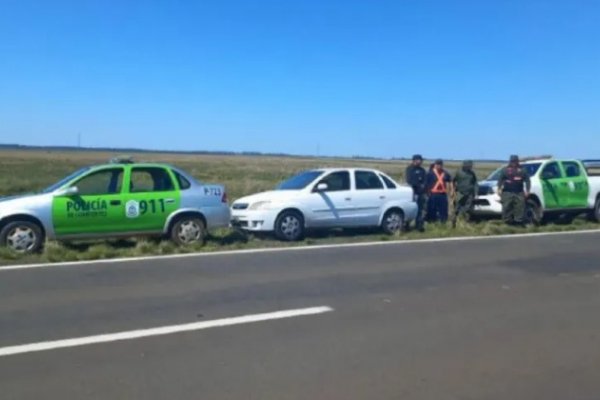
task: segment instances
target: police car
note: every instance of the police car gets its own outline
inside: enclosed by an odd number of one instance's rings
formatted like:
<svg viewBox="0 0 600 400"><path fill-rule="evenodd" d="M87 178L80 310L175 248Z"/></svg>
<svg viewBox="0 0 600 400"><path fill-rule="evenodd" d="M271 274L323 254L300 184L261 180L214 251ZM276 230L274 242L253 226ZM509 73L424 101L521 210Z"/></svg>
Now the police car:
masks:
<svg viewBox="0 0 600 400"><path fill-rule="evenodd" d="M42 247L45 239L67 240L140 236L168 236L178 244L188 244L203 241L207 229L229 226L230 214L225 188L221 185L212 185L199 182L183 171L170 165L153 163L135 163L129 159L116 159L107 164L82 168L53 185L38 193L7 198L0 198L0 244L22 253L35 252Z"/></svg>
<svg viewBox="0 0 600 400"><path fill-rule="evenodd" d="M246 231L257 232L274 232L279 239L287 241L301 240L306 230L343 227L381 227L384 232L392 234L401 230L404 224L414 220L417 214L417 206L414 201L412 188L399 185L386 174L372 169L335 168L304 171L280 184L275 190L256 194L236 200L232 206L232 225Z"/></svg>
<svg viewBox="0 0 600 400"><path fill-rule="evenodd" d="M583 161L567 159L562 160L558 159L548 158L527 160L520 165L531 176L531 192L527 202L527 218L529 222L538 223L545 217L553 215L568 215L572 216L585 213L590 215L593 219L600 222L600 161ZM479 195L475 202L474 213L480 215L502 215L501 199L498 193L498 181L503 168L494 171L485 181L479 183Z"/></svg>

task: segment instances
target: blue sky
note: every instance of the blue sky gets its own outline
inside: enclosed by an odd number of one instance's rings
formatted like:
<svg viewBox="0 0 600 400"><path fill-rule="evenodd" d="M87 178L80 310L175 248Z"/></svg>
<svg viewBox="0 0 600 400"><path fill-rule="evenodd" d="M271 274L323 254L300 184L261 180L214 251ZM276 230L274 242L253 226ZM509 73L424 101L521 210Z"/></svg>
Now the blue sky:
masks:
<svg viewBox="0 0 600 400"><path fill-rule="evenodd" d="M51 1L3 0L0 4L0 143L75 145L80 131L85 146L116 146L176 150L218 150L399 157L418 152L430 157L463 158L503 158L512 153L600 158L600 1L434 1L420 0L372 1L339 0L267 1Z"/></svg>

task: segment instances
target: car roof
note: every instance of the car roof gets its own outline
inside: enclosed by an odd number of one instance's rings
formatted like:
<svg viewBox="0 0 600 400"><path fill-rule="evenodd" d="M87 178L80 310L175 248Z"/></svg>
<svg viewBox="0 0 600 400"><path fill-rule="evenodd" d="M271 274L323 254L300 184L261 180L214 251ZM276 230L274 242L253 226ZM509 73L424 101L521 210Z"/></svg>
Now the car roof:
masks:
<svg viewBox="0 0 600 400"><path fill-rule="evenodd" d="M343 171L369 171L386 175L388 175L379 170L371 168L349 167L338 167L334 168L318 168L313 170L315 171L319 171L324 173L328 172Z"/></svg>
<svg viewBox="0 0 600 400"><path fill-rule="evenodd" d="M99 164L90 166L90 168L96 169L110 167L120 166L125 167L125 166L138 167L156 167L176 169L179 170L179 169L171 165L166 163L148 162L108 162L110 163Z"/></svg>
<svg viewBox="0 0 600 400"><path fill-rule="evenodd" d="M529 160L522 162L522 164L526 164L541 163L554 161L555 162L580 162L579 160L573 159L561 159L549 158L546 158L542 159L537 159Z"/></svg>

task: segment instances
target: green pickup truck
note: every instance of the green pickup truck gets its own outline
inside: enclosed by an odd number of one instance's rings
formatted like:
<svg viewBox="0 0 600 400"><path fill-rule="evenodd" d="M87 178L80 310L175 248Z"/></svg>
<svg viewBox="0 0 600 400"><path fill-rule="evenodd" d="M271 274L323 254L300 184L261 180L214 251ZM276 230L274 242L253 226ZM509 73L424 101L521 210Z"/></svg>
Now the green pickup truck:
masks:
<svg viewBox="0 0 600 400"><path fill-rule="evenodd" d="M544 159L530 160L522 163L522 167L528 172L531 178L531 191L528 201L527 214L530 222L537 223L548 217L561 215L570 217L586 213L593 219L600 222L600 160L587 160L583 161L568 159ZM498 193L498 181L502 167L492 173L487 179L479 184L479 195L475 203L475 214L484 215L501 215L502 207Z"/></svg>

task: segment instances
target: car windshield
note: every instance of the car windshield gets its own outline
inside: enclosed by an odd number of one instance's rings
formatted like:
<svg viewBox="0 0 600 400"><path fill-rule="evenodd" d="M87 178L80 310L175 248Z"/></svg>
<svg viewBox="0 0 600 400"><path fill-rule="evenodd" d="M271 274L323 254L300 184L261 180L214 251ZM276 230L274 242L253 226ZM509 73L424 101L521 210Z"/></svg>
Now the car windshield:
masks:
<svg viewBox="0 0 600 400"><path fill-rule="evenodd" d="M526 163L528 164L523 164L521 165L523 169L527 172L529 176L534 176L537 172L539 169L541 165L541 163ZM500 175L504 167L503 167L496 170L486 178L486 181L498 181L500 177Z"/></svg>
<svg viewBox="0 0 600 400"><path fill-rule="evenodd" d="M306 171L294 176L291 178L281 183L276 189L279 190L298 190L303 189L311 183L317 178L322 175L322 171L311 170L313 171Z"/></svg>
<svg viewBox="0 0 600 400"><path fill-rule="evenodd" d="M42 191L41 193L50 193L60 188L70 181L74 179L84 173L90 170L90 167L85 167L76 171L59 181L43 190Z"/></svg>
<svg viewBox="0 0 600 400"><path fill-rule="evenodd" d="M540 167L543 164L539 163L529 163L527 164L523 164L522 166L527 172L530 177L535 175L538 171Z"/></svg>

